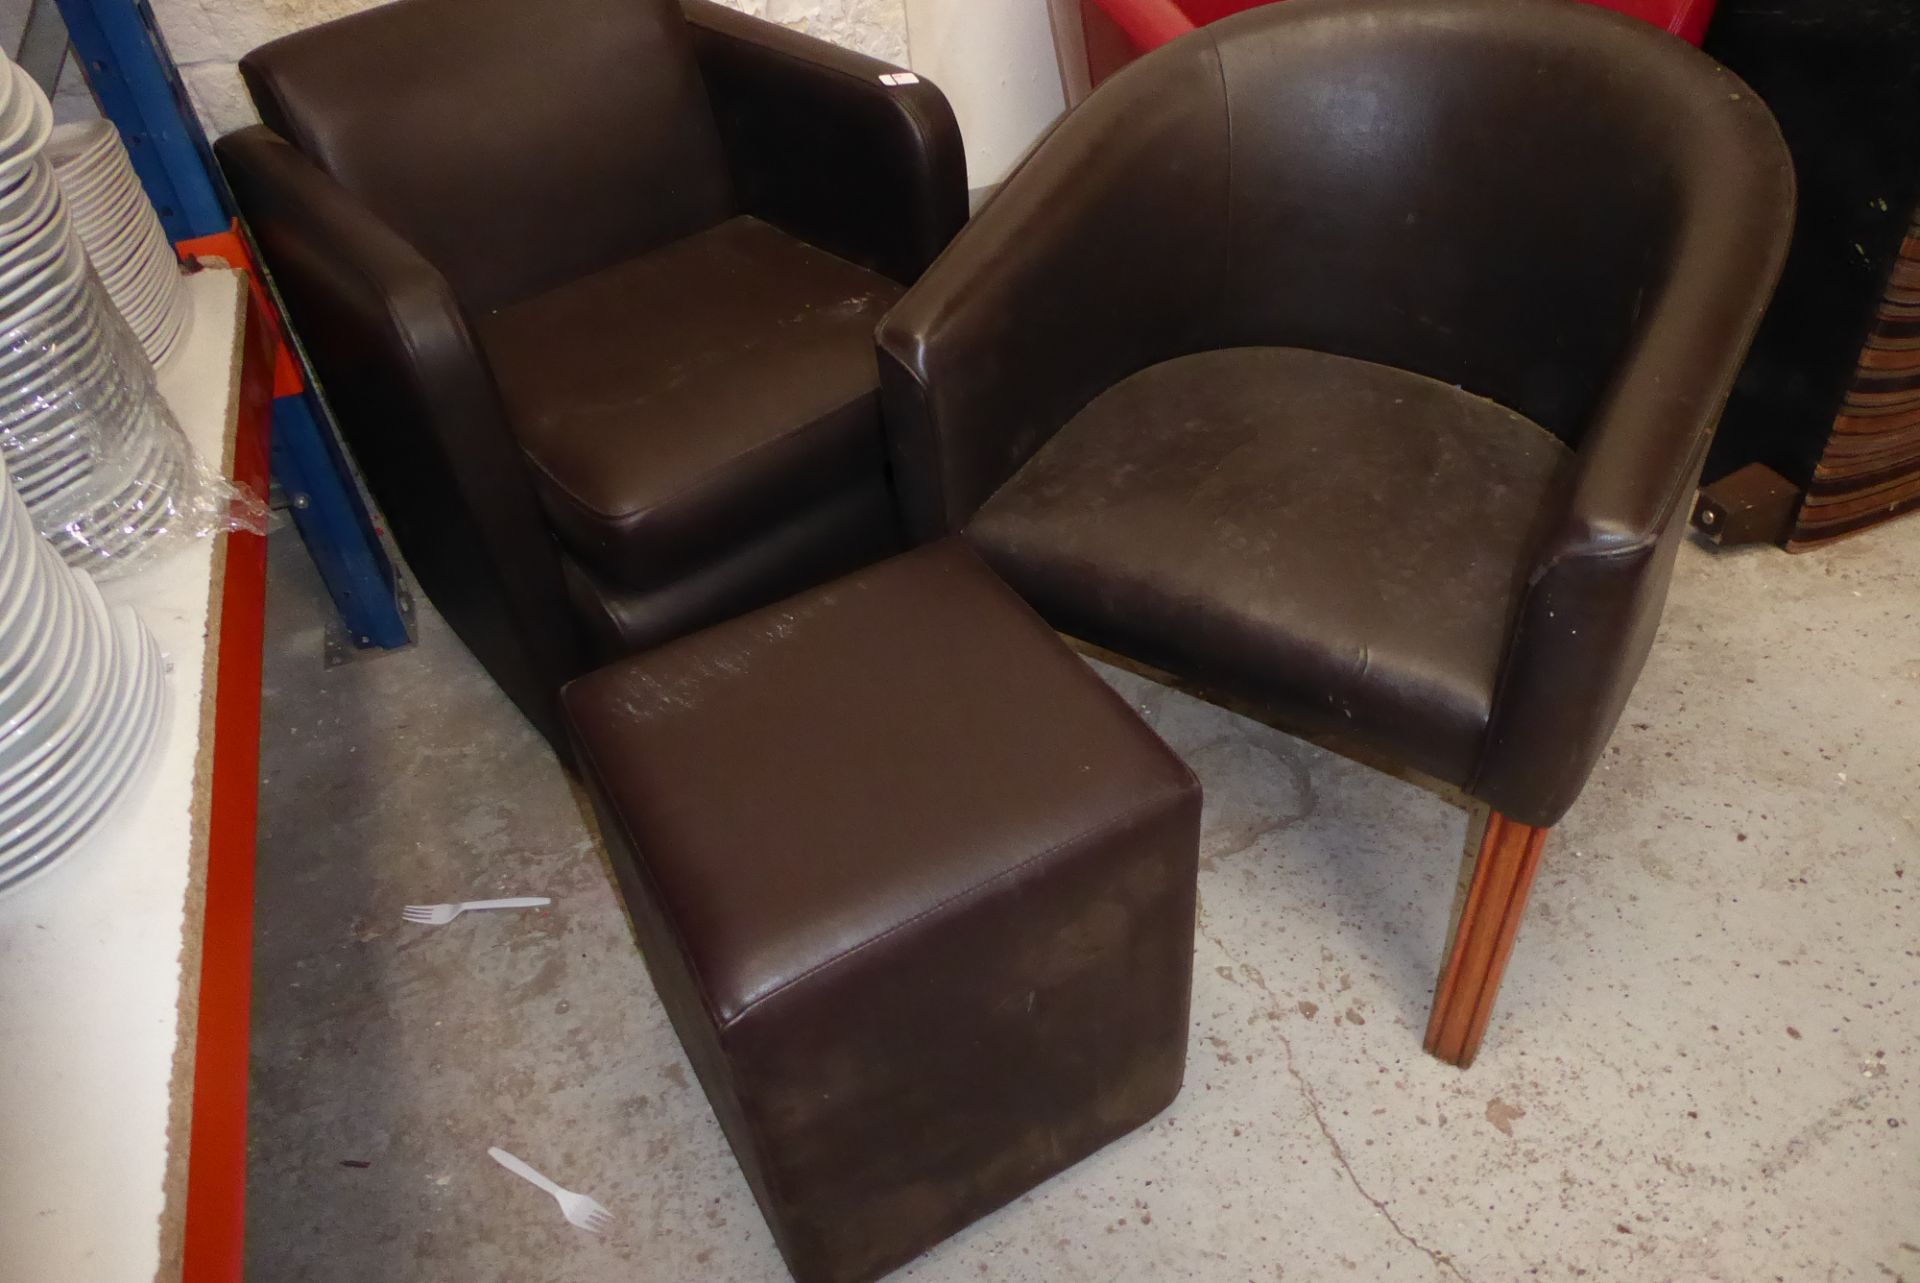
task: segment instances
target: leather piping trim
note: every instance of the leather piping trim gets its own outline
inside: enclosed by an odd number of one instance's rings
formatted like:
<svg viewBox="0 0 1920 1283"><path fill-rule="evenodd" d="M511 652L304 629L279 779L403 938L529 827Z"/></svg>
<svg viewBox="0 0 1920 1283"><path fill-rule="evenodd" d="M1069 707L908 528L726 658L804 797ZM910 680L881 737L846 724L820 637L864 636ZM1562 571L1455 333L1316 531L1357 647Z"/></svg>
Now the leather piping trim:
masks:
<svg viewBox="0 0 1920 1283"><path fill-rule="evenodd" d="M1527 620L1538 585L1563 564L1576 563L1611 569L1618 563L1645 556L1658 542L1657 536L1614 549L1571 552L1557 555L1529 581L1516 612L1514 629L1509 641L1473 768L1464 789L1470 796L1478 798L1492 755L1494 731L1508 702L1508 692L1516 678L1513 657L1522 650L1527 628Z"/></svg>
<svg viewBox="0 0 1920 1283"><path fill-rule="evenodd" d="M935 451L943 456L942 435L935 421L935 413L929 386L924 376L882 340L877 345L892 363L911 378L919 397L927 430ZM940 534L958 534L962 523L956 516L948 481L950 470L942 459L937 462L938 473L933 487L937 504L936 520ZM887 427L884 405L882 410L883 428L891 437L892 429ZM910 430L910 425L903 425L902 430Z"/></svg>
<svg viewBox="0 0 1920 1283"><path fill-rule="evenodd" d="M516 444L528 465L568 498L568 505L593 520L612 524L625 534L646 523L646 518L660 508L726 488L710 475L689 482L642 508L619 513L609 513L575 499L569 489L516 440ZM728 468L750 462L788 442L794 434L790 433L758 444L729 460ZM814 420L816 424L826 418L843 414L865 398L878 399L877 389L868 389L826 411Z"/></svg>
<svg viewBox="0 0 1920 1283"><path fill-rule="evenodd" d="M327 163L325 152L300 124L291 111L281 90L276 76L263 71L260 78L264 89L272 104L275 117L285 128L285 134L272 125L268 127L298 155L372 216L379 217L339 180Z"/></svg>
<svg viewBox="0 0 1920 1283"><path fill-rule="evenodd" d="M1222 242L1220 246L1220 281L1215 297L1216 308L1226 303L1233 284L1236 238L1234 223L1234 200L1236 143L1233 111L1217 34L1209 26L1201 28L1207 32L1211 44L1225 132L1224 146L1225 176L1222 221ZM1203 329L1203 321L1196 320L1195 333Z"/></svg>
<svg viewBox="0 0 1920 1283"><path fill-rule="evenodd" d="M828 971L921 922L1000 883L1005 882L1075 846L1102 838L1131 824L1177 800L1178 795L1156 796L1149 801L1135 806L1090 828L1071 835L1005 869L951 894L937 903L780 983L750 1000L720 1026L724 1030L736 1026L762 1005Z"/></svg>
<svg viewBox="0 0 1920 1283"><path fill-rule="evenodd" d="M263 93L271 105L274 123L267 123L268 112L256 110L266 128L305 157L306 151L297 138L297 127L289 116L284 98L280 91L275 77L263 68L258 74L259 86L248 84L250 92Z"/></svg>
<svg viewBox="0 0 1920 1283"><path fill-rule="evenodd" d="M1659 515L1651 532L1639 532L1630 542L1609 548L1587 546L1558 550L1545 562L1536 566L1530 573L1515 615L1515 627L1504 655L1475 763L1464 791L1478 799L1493 752L1495 728L1499 725L1514 671L1513 657L1521 650L1521 631L1539 585L1563 565L1576 562L1604 566L1648 553L1657 546L1663 532L1672 521L1679 519L1678 508L1689 490L1688 477L1696 477L1712 444L1714 431L1744 361L1744 348L1709 404L1716 408L1712 415L1702 417L1705 424L1683 470L1676 475L1657 509Z"/></svg>
<svg viewBox="0 0 1920 1283"><path fill-rule="evenodd" d="M719 1051L717 1070L725 1077L725 1088L747 1133L755 1159L770 1152L762 1122L739 1089L732 1061L723 1040L728 1025L717 1020L711 994L699 970L694 966L679 926L663 909L660 915L689 981L710 1022ZM576 755L605 796L612 798L605 785L606 776L582 736L572 734ZM781 1188L771 1163L755 1162L771 1201L782 1208L794 1205ZM654 894L657 904L665 903L650 869L637 858L634 862L636 874ZM629 850L637 853L640 849L623 814L611 806ZM775 1230L777 1240L784 1239L784 1229Z"/></svg>

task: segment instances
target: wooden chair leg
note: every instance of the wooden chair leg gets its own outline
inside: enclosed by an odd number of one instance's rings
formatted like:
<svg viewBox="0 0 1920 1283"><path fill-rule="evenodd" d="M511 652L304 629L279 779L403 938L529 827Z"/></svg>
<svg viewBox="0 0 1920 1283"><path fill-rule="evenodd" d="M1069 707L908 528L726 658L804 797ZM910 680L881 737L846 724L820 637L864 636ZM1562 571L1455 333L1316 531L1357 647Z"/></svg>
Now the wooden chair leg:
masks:
<svg viewBox="0 0 1920 1283"><path fill-rule="evenodd" d="M1472 1063L1484 1035L1534 878L1548 829L1521 824L1496 812L1491 815L1481 843L1465 906L1448 960L1438 982L1425 1042L1427 1052L1464 1069Z"/></svg>

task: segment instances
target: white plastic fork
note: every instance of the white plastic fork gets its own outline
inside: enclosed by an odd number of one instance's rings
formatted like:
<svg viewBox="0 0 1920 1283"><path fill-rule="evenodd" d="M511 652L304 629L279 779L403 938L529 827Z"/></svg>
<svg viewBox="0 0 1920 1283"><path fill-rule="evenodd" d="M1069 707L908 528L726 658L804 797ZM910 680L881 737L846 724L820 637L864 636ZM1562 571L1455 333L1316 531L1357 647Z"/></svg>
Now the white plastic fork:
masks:
<svg viewBox="0 0 1920 1283"><path fill-rule="evenodd" d="M568 1222L594 1233L602 1233L612 1225L613 1217L604 1207L591 1197L564 1189L514 1155L497 1147L490 1147L488 1153L500 1165L533 1184L555 1198Z"/></svg>
<svg viewBox="0 0 1920 1283"><path fill-rule="evenodd" d="M512 898L430 905L409 905L402 910L405 921L426 925L444 925L466 911L477 910L529 908L550 905L550 897L519 897Z"/></svg>

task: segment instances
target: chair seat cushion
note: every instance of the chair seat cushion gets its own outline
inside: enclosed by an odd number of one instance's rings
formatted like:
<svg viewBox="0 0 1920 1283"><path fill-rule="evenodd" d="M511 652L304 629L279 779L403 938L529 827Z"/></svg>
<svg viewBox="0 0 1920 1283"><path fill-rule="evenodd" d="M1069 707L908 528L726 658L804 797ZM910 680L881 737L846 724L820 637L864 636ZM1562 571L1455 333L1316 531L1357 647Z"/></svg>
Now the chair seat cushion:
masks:
<svg viewBox="0 0 1920 1283"><path fill-rule="evenodd" d="M895 283L743 215L647 255L496 311L478 322L478 333L548 516L568 550L607 579L634 588L653 588L822 498L885 472L872 333L879 317L901 291Z"/></svg>
<svg viewBox="0 0 1920 1283"><path fill-rule="evenodd" d="M977 514L967 535L999 573L1063 631L1257 699L1311 728L1335 732L1457 784L1471 775L1483 737L1527 555L1573 455L1532 421L1489 401L1404 370L1288 347L1201 352L1148 367L1100 395L1062 428Z"/></svg>
<svg viewBox="0 0 1920 1283"><path fill-rule="evenodd" d="M652 589L633 589L610 583L561 550L560 561L567 592L593 658L599 663L652 649L674 639L783 598L899 552L902 542L892 491L885 477L876 476L807 507L672 582Z"/></svg>

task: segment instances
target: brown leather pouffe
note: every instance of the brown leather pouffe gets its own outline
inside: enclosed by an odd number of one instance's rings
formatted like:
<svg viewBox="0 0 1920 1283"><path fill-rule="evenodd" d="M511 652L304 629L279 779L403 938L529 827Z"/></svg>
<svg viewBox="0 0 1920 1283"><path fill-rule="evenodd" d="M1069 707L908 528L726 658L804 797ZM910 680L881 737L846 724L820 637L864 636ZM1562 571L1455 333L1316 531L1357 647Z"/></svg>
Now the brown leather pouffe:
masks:
<svg viewBox="0 0 1920 1283"><path fill-rule="evenodd" d="M845 1283L877 1277L1152 1117L1177 1094L1185 1066L1201 788L1180 759L960 542L949 539L575 681L563 695L580 762L653 979L792 1272L803 1283Z"/></svg>

